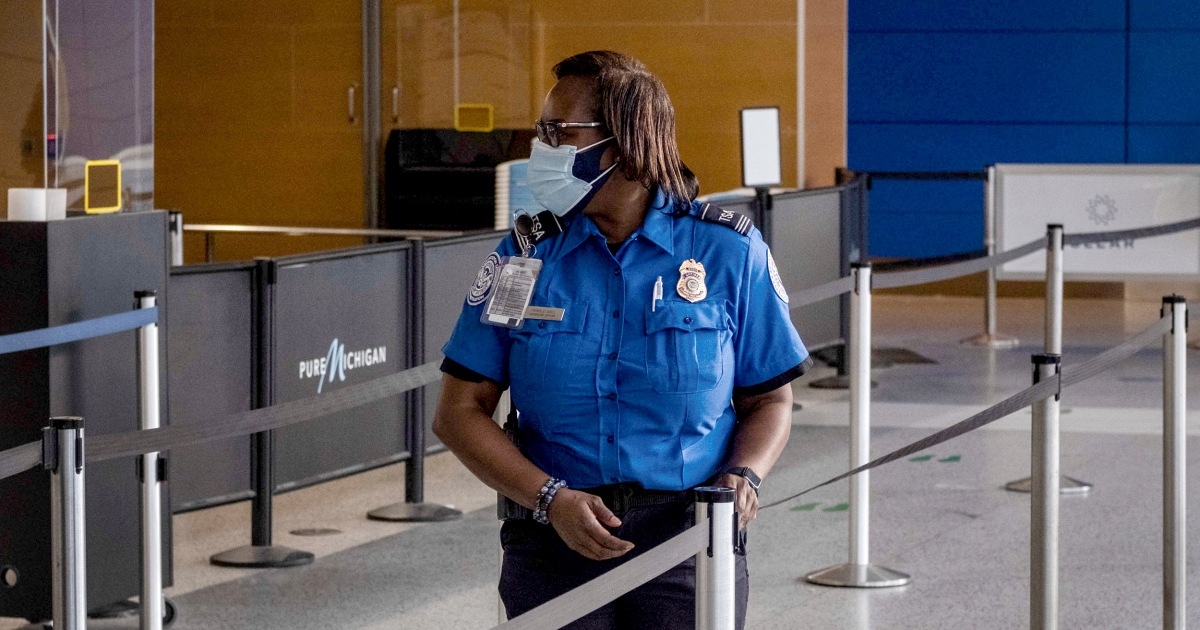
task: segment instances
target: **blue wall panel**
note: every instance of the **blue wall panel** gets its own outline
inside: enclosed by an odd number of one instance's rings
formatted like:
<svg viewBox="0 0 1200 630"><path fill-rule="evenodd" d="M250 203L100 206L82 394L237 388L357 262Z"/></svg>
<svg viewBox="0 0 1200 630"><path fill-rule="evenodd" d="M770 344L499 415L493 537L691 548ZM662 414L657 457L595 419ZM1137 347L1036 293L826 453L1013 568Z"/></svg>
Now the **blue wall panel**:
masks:
<svg viewBox="0 0 1200 630"><path fill-rule="evenodd" d="M1089 125L994 125L882 124L852 123L848 126L848 145L849 167L858 170L923 171L980 170L991 164L1004 162L1089 163L1122 162L1124 154L1124 126L1119 124Z"/></svg>
<svg viewBox="0 0 1200 630"><path fill-rule="evenodd" d="M1193 125L1129 125L1129 163L1200 163L1200 124Z"/></svg>
<svg viewBox="0 0 1200 630"><path fill-rule="evenodd" d="M1130 33L1130 66L1129 119L1131 123L1147 122L1154 123L1200 123L1200 31L1167 33ZM1195 12L1200 12L1200 2L1196 2Z"/></svg>
<svg viewBox="0 0 1200 630"><path fill-rule="evenodd" d="M1200 30L1200 7L1195 0L1129 0L1129 11L1131 30Z"/></svg>
<svg viewBox="0 0 1200 630"><path fill-rule="evenodd" d="M1071 122L1123 122L1125 113L1125 37L1123 33L974 33L922 33L890 34L864 33L851 36L849 50L848 114L850 122L908 121Z"/></svg>
<svg viewBox="0 0 1200 630"><path fill-rule="evenodd" d="M926 257L952 254L976 250L982 246L983 227L982 212L974 216L962 215L898 214L875 214L873 201L869 228L870 236L870 255L876 257Z"/></svg>
<svg viewBox="0 0 1200 630"><path fill-rule="evenodd" d="M1200 163L1200 0L1014 0L988 3L953 0L849 0L848 166L855 170L914 171L979 170L992 163ZM982 191L976 184L950 183L877 182L871 193L870 255L922 257L977 249L982 235Z"/></svg>
<svg viewBox="0 0 1200 630"><path fill-rule="evenodd" d="M1124 30L1126 9L1124 0L1061 0L1057 2L1042 0L1007 0L996 2L953 0L914 0L903 2L895 0L852 0L852 10L850 14L850 30L899 31L967 30L976 31L1016 30L1023 31L1056 30ZM1195 0L1173 0L1181 4Z"/></svg>

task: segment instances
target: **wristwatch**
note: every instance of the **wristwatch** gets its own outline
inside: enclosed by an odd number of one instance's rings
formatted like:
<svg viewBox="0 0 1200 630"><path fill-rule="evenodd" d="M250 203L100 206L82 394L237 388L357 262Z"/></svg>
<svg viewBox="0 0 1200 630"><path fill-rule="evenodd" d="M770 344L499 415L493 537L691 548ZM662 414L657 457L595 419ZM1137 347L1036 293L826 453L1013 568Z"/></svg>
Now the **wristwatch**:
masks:
<svg viewBox="0 0 1200 630"><path fill-rule="evenodd" d="M730 467L721 471L721 474L728 474L740 476L747 480L757 496L761 482L761 478L749 467L741 466L743 467Z"/></svg>

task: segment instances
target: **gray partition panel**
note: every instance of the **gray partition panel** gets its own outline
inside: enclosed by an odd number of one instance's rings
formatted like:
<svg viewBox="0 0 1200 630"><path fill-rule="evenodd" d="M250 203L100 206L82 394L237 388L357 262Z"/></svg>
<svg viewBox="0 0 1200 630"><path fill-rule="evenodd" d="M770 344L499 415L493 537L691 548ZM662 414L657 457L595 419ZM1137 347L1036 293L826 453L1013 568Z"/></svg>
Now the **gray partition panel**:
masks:
<svg viewBox="0 0 1200 630"><path fill-rule="evenodd" d="M781 194L773 196L768 241L785 287L792 293L836 280L842 276L841 188L824 189ZM835 299L797 308L791 311L792 320L803 341L810 350L841 343L841 300Z"/></svg>
<svg viewBox="0 0 1200 630"><path fill-rule="evenodd" d="M230 415L252 409L255 380L255 266L252 262L174 267L169 279L173 315L169 341L169 409L173 425L190 425L218 422ZM172 511L176 513L252 497L250 474L250 437L243 436L172 450L171 455Z"/></svg>
<svg viewBox="0 0 1200 630"><path fill-rule="evenodd" d="M274 263L274 282L269 287L273 312L271 318L268 404L275 404L306 398L411 368L410 294L411 243L395 243L277 259ZM288 490L403 459L407 454L406 425L410 395L402 394L310 422L281 429L275 432L275 480L277 490Z"/></svg>
<svg viewBox="0 0 1200 630"><path fill-rule="evenodd" d="M453 331L467 294L484 260L508 232L497 232L426 242L425 247L424 282L425 294L419 311L425 322L424 355L427 361L441 356L441 350ZM444 449L432 433L431 426L440 393L440 385L435 384L425 388L423 410L427 452Z"/></svg>

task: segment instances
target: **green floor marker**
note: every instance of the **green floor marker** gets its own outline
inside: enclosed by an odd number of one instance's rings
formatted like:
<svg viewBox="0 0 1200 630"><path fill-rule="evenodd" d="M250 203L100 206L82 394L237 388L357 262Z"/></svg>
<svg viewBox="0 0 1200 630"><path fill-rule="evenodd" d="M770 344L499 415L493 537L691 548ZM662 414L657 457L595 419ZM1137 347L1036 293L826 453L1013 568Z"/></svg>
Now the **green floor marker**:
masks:
<svg viewBox="0 0 1200 630"><path fill-rule="evenodd" d="M807 503L801 505L795 506L791 508L791 511L811 511L815 509L820 503Z"/></svg>
<svg viewBox="0 0 1200 630"><path fill-rule="evenodd" d="M842 503L822 510L827 513L849 511L849 503Z"/></svg>
<svg viewBox="0 0 1200 630"><path fill-rule="evenodd" d="M908 461L915 462L925 462L933 459L934 455L925 455L923 456L913 457Z"/></svg>
<svg viewBox="0 0 1200 630"><path fill-rule="evenodd" d="M955 455L953 456L947 457L943 459L939 460L939 463L952 463L961 461L961 456Z"/></svg>

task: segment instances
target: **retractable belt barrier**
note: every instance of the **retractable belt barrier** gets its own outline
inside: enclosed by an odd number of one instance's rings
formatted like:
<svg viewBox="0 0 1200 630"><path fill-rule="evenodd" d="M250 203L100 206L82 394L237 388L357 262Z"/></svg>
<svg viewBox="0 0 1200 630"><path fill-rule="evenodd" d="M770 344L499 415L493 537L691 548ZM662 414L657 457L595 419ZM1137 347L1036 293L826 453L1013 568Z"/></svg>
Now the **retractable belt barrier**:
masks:
<svg viewBox="0 0 1200 630"><path fill-rule="evenodd" d="M164 451L192 444L253 434L304 422L319 418L428 385L441 379L440 360L435 360L397 373L321 395L236 414L222 421L191 425L177 425L147 430L107 435L90 438L87 462L91 463L156 451Z"/></svg>
<svg viewBox="0 0 1200 630"><path fill-rule="evenodd" d="M707 524L701 523L608 572L521 615L497 626L494 630L537 630L559 628L584 616L642 585L695 554L709 544L709 533Z"/></svg>
<svg viewBox="0 0 1200 630"><path fill-rule="evenodd" d="M862 466L853 469L785 498L763 505L761 509L767 509L786 503L820 488L857 474L921 451L982 427L1048 397L1058 395L1064 389L1094 376L1129 357L1144 347L1160 339L1171 327L1171 316L1165 316L1132 338L1118 345L1064 373L1053 376L953 425L884 455Z"/></svg>
<svg viewBox="0 0 1200 630"><path fill-rule="evenodd" d="M33 349L49 347L132 330L158 321L158 308L148 308L134 310L84 321L36 330L0 336L0 355Z"/></svg>

